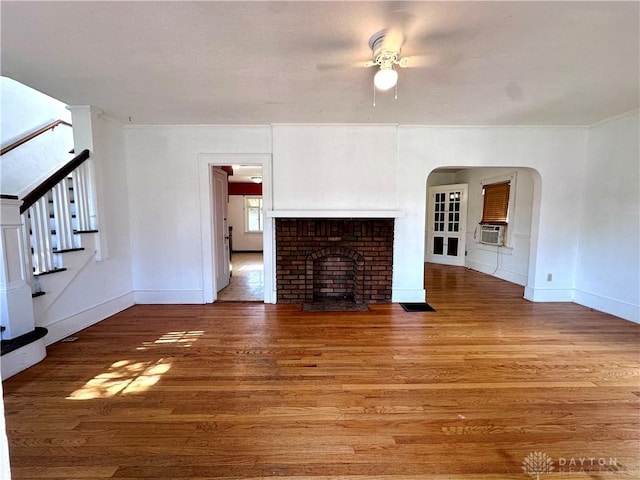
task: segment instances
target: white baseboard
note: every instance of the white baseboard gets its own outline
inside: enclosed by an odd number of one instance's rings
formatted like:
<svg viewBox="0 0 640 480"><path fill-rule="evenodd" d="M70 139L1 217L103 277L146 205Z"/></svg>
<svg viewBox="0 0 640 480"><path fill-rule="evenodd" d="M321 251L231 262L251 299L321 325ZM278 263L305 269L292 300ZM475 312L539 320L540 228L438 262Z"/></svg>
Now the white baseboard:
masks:
<svg viewBox="0 0 640 480"><path fill-rule="evenodd" d="M606 313L640 324L640 306L627 303L619 300L590 293L579 290L575 290L574 299L575 303Z"/></svg>
<svg viewBox="0 0 640 480"><path fill-rule="evenodd" d="M425 289L392 289L392 302L396 303L403 302L408 302L412 303L417 302L425 302L426 293Z"/></svg>
<svg viewBox="0 0 640 480"><path fill-rule="evenodd" d="M43 337L34 342L28 344L2 356L0 361L1 375L2 381L42 361L46 356L45 338Z"/></svg>
<svg viewBox="0 0 640 480"><path fill-rule="evenodd" d="M530 301L537 302L573 302L574 290L572 289L536 289L526 286L524 293L524 298Z"/></svg>
<svg viewBox="0 0 640 480"><path fill-rule="evenodd" d="M69 336L79 331L103 320L135 304L134 298L134 294L131 292L102 303L63 319L51 323L47 325L38 325L47 328L49 332L45 338L46 344L49 345Z"/></svg>
<svg viewBox="0 0 640 480"><path fill-rule="evenodd" d="M147 290L138 290L134 292L136 304L204 304L203 290L155 290L151 291Z"/></svg>

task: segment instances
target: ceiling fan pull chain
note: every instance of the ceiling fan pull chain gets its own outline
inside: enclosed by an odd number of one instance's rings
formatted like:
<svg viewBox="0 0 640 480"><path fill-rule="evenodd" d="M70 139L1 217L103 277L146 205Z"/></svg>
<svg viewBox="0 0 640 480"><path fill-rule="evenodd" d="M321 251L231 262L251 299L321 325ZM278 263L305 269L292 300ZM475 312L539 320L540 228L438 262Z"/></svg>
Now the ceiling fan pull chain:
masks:
<svg viewBox="0 0 640 480"><path fill-rule="evenodd" d="M376 104L376 89L374 84L373 91L373 105L375 108Z"/></svg>

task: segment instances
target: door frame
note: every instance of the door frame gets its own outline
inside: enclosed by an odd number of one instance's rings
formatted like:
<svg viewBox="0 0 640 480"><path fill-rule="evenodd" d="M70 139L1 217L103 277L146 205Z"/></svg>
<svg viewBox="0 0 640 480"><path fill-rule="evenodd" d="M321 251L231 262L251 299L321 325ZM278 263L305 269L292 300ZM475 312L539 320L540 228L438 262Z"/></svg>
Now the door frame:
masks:
<svg viewBox="0 0 640 480"><path fill-rule="evenodd" d="M264 303L276 303L275 286L275 243L274 220L265 214L272 209L273 202L272 185L272 158L270 154L236 154L200 153L198 158L201 238L203 303L214 303L217 299L215 256L214 214L213 209L212 167L238 164L247 165L256 165L262 167L262 191L264 216L263 247L264 275Z"/></svg>
<svg viewBox="0 0 640 480"><path fill-rule="evenodd" d="M465 266L467 221L468 207L468 183L460 183L458 184L451 184L428 186L427 191L428 200L427 204L425 240L425 261L435 263L447 265ZM458 249L459 255L455 257L449 257L448 255L436 256L431 252L432 246L432 239L434 235L434 221L433 217L434 209L434 198L435 193L449 192L453 190L457 190L461 191L462 197L460 203L460 230L454 234L459 238L459 242ZM449 232L441 232L445 238Z"/></svg>

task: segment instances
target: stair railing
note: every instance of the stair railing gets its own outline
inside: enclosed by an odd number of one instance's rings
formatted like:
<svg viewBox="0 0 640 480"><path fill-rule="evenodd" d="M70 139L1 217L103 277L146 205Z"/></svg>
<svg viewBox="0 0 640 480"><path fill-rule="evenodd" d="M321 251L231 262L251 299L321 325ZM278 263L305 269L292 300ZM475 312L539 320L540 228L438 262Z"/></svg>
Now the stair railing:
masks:
<svg viewBox="0 0 640 480"><path fill-rule="evenodd" d="M59 119L31 133L20 139L5 147L0 150L0 155L3 155L29 141L47 131L55 128L56 126L61 125L71 126L73 125L63 120Z"/></svg>
<svg viewBox="0 0 640 480"><path fill-rule="evenodd" d="M20 210L23 220L23 231L26 247L31 249L31 255L25 254L27 262L35 276L62 269L62 265L56 254L81 248L77 234L96 231L91 223L90 198L90 174L87 161L90 156L89 150L85 150L62 167L24 197Z"/></svg>

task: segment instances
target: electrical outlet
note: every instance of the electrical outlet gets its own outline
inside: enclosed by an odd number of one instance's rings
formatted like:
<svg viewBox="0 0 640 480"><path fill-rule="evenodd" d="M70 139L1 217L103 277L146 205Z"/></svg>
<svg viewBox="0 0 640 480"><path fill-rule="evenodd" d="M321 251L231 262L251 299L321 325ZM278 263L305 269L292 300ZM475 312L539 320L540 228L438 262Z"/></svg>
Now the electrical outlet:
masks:
<svg viewBox="0 0 640 480"><path fill-rule="evenodd" d="M547 281L550 282L553 280L553 275L552 273L548 273L547 276Z"/></svg>

